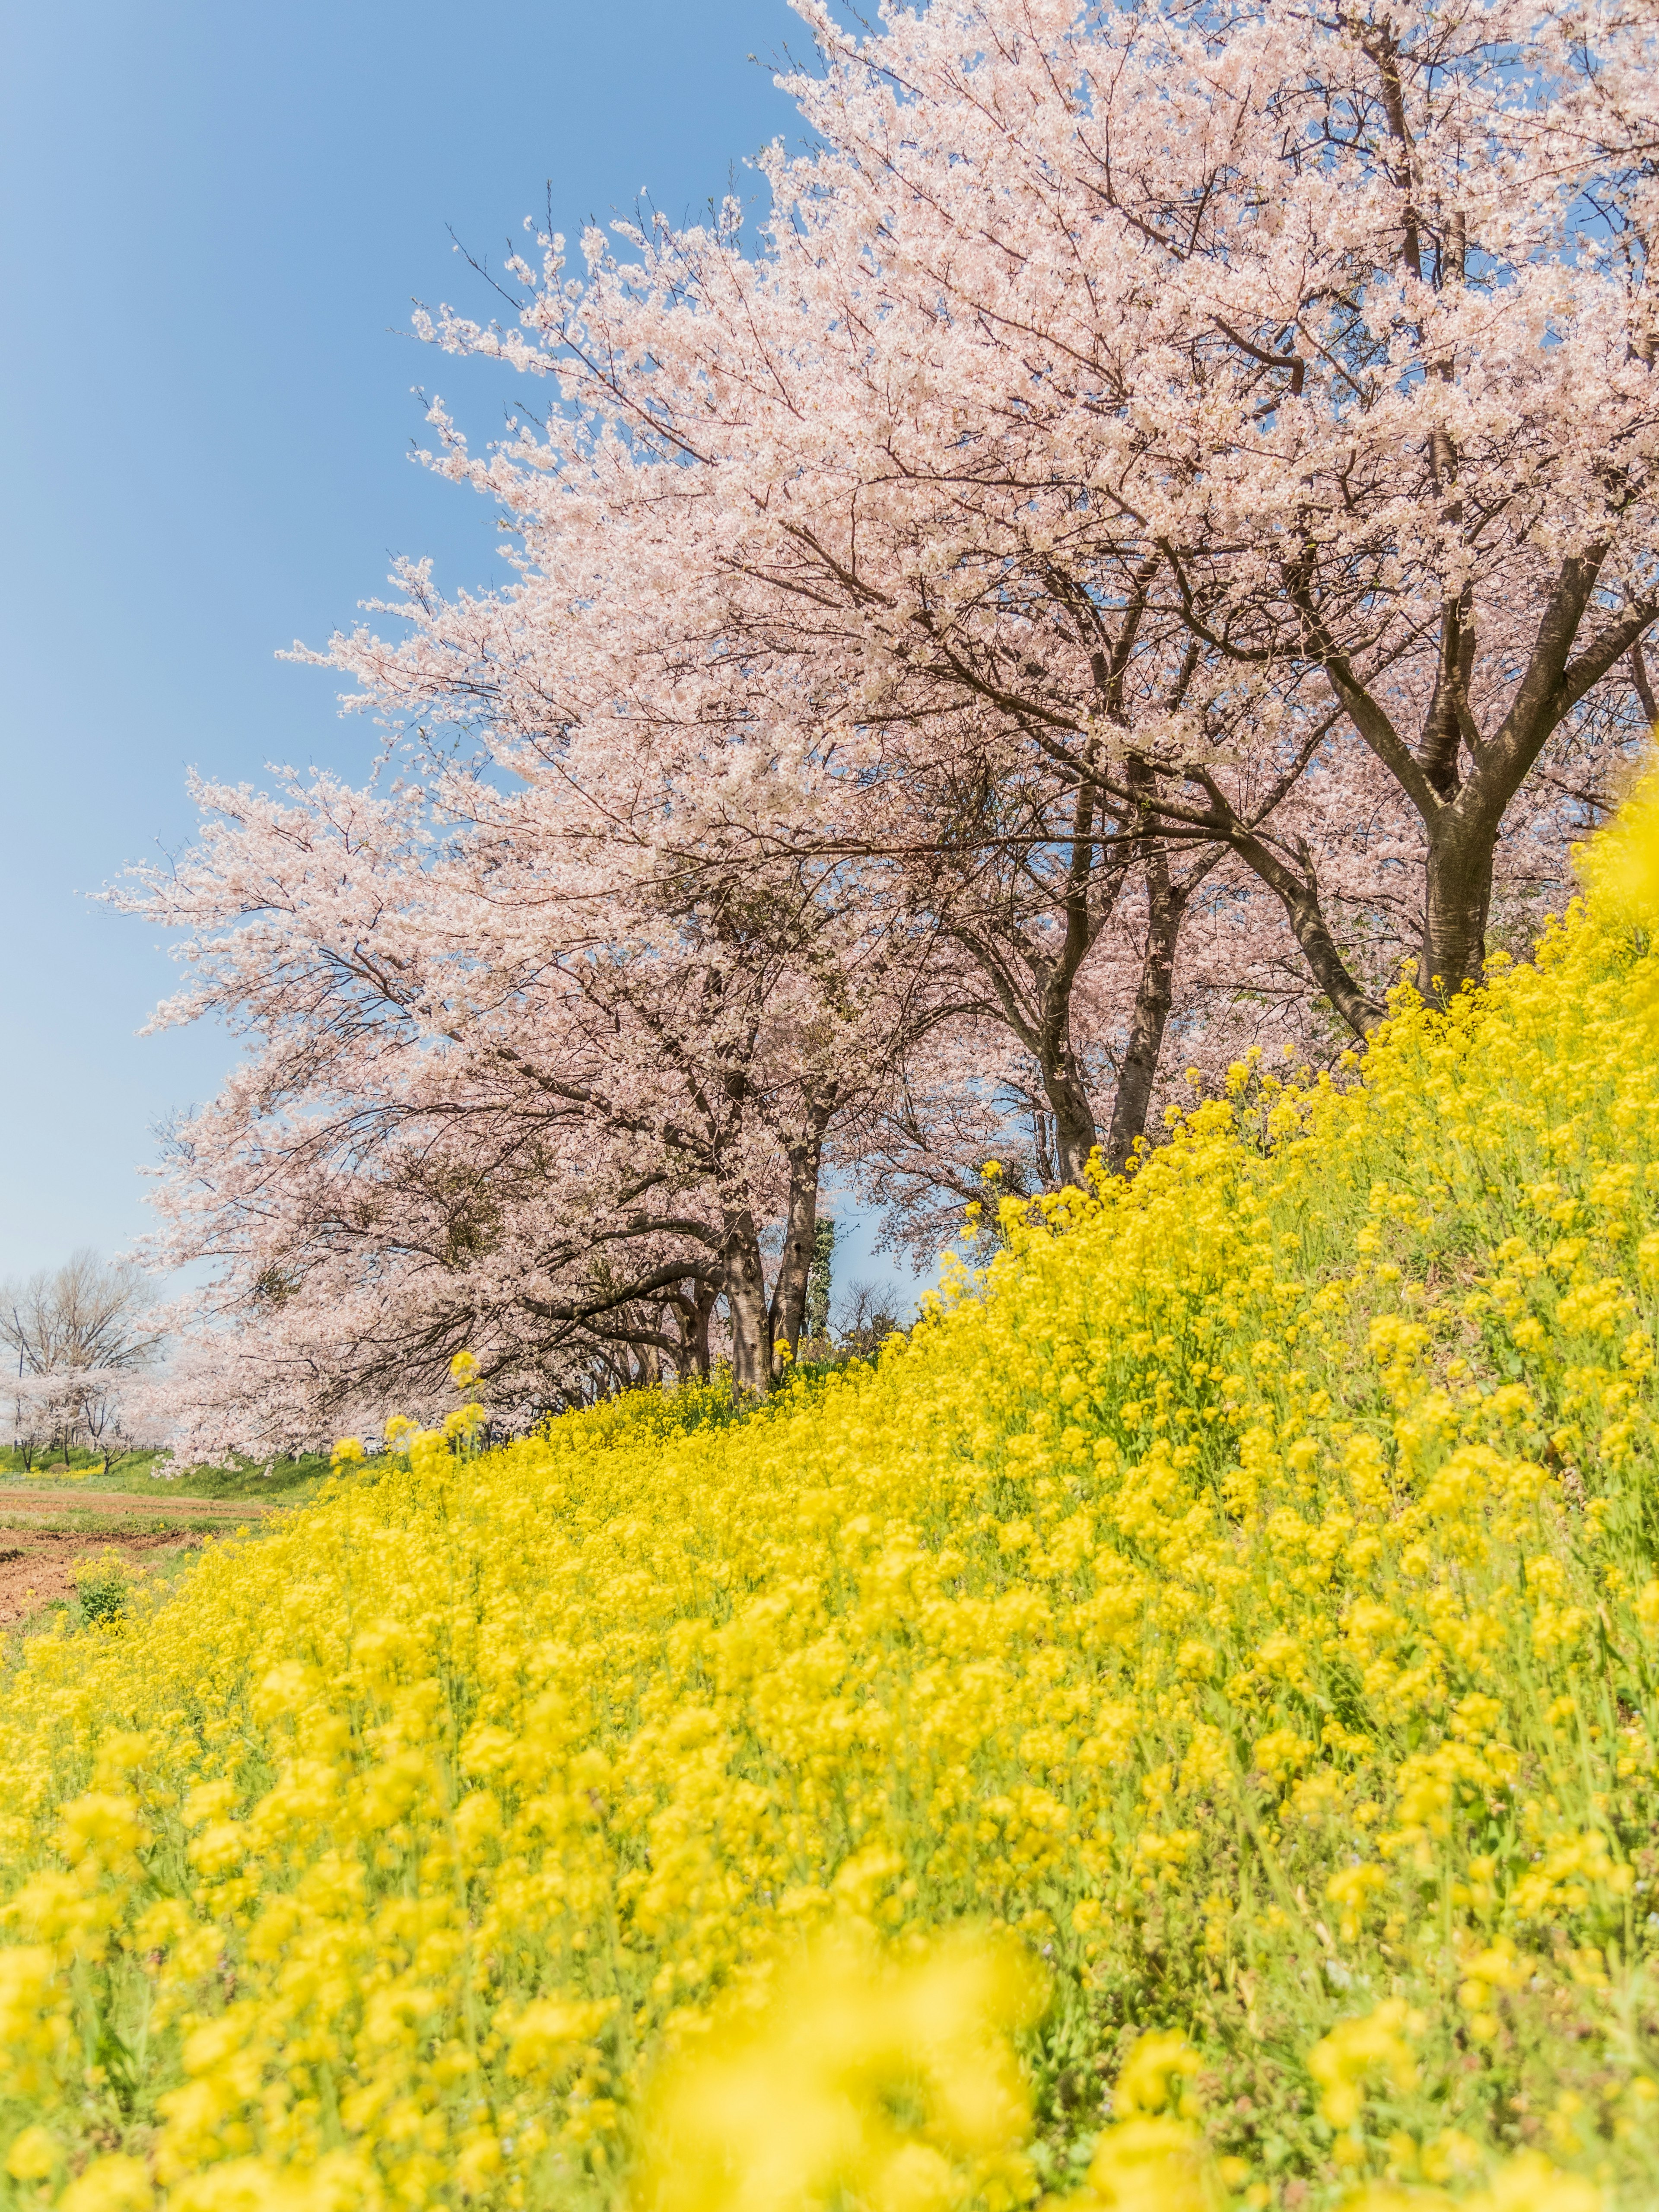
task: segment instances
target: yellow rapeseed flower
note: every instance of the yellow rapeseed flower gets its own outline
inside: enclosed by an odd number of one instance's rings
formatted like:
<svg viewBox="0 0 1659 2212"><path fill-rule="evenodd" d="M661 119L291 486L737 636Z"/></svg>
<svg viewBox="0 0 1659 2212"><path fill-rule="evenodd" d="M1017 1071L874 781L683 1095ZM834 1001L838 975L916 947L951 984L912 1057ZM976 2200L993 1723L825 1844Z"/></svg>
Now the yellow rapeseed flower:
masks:
<svg viewBox="0 0 1659 2212"><path fill-rule="evenodd" d="M792 1373L766 1407L735 1408L725 1381L603 1403L491 1450L465 1355L447 1422L387 1421L383 1456L344 1438L320 1497L246 1541L211 1540L173 1583L130 1577L95 1621L85 1603L9 1647L0 1727L0 2192L40 2212L617 2212L619 2206L1012 2212L1036 2203L1177 2212L1291 2205L1642 2212L1659 2197L1659 2105L1632 2039L1659 1955L1654 1333L1659 1316L1659 959L1627 908L1602 893L1444 1015L1402 997L1349 1085L1241 1066L1124 1178L1028 1204L987 1174L988 1264L957 1263L925 1318L869 1362ZM1522 2118L1550 2154L1510 2155Z"/></svg>

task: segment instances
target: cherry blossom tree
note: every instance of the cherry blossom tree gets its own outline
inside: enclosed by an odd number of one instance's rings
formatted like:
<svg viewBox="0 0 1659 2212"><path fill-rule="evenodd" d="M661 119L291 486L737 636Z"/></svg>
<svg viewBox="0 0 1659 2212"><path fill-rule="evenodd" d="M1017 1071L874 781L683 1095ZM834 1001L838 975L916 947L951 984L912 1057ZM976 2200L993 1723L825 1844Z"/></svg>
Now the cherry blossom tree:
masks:
<svg viewBox="0 0 1659 2212"><path fill-rule="evenodd" d="M379 1396L441 1399L449 1358L468 1346L495 1392L551 1403L605 1382L707 1370L717 1298L739 1389L765 1390L778 1346L800 1337L826 1135L869 1090L890 1023L853 886L808 881L794 866L672 884L633 877L626 838L594 836L592 805L534 787L509 794L458 770L441 787L374 797L324 779L278 797L200 786L208 824L199 847L121 896L182 931L192 985L160 1012L164 1023L216 1015L240 1030L250 1049L222 1096L175 1131L161 1202L168 1262L214 1261L218 1279L192 1301L191 1388L204 1412L191 1445L263 1449ZM769 1283L762 1242L774 1224L781 1246Z"/></svg>
<svg viewBox="0 0 1659 2212"><path fill-rule="evenodd" d="M62 1437L66 1464L75 1437L82 1435L94 1449L123 1431L122 1406L135 1397L135 1387L158 1354L163 1337L155 1310L155 1286L143 1269L129 1262L107 1263L83 1247L62 1265L0 1287L0 1338L16 1363L11 1389L15 1443L29 1467L35 1450L53 1435Z"/></svg>
<svg viewBox="0 0 1659 2212"><path fill-rule="evenodd" d="M495 503L511 568L499 590L446 596L421 562L399 569L397 596L325 653L424 779L391 796L296 792L293 822L238 797L218 846L145 896L189 933L198 989L168 1017L213 1010L246 1026L249 1062L182 1139L168 1196L176 1251L215 1254L227 1270L216 1326L266 1379L226 1401L343 1405L475 1338L504 1389L583 1389L580 1373L702 1364L717 1300L742 1385L765 1388L776 1344L798 1339L825 1158L894 1205L912 1241L934 1235L991 1149L1033 1188L1128 1164L1184 1073L1202 1085L1243 1041L1327 1059L1376 1021L1405 956L1431 994L1475 979L1494 936L1523 945L1653 713L1644 637L1659 614L1655 328L1646 254L1659 195L1659 32L1626 0L1498 0L1462 15L1392 4L1081 7L1073 0L936 0L855 39L804 0L822 65L790 77L811 143L761 160L772 208L752 248L734 203L688 228L656 220L584 240L581 279L550 234L508 266L504 319L423 317L428 337L539 380L506 441L478 453L435 402L431 465ZM435 764L454 736L480 749L476 770Z"/></svg>
<svg viewBox="0 0 1659 2212"><path fill-rule="evenodd" d="M1498 847L1514 800L1551 742L1655 620L1652 326L1645 255L1654 197L1656 33L1647 10L1508 0L1455 17L1384 6L1081 9L1046 0L938 0L859 42L806 3L825 67L789 80L817 143L805 156L763 160L775 207L760 252L743 252L736 209L702 229L638 228L630 260L590 236L586 283L570 285L557 238L515 265L517 324L487 328L447 313L427 325L443 343L555 379L563 403L546 428L476 462L444 419L445 464L503 501L553 599L567 594L583 512L651 516L656 550L726 574L722 633L753 655L812 654L847 690L841 743L892 743L901 779L948 713L969 706L1099 810L1150 810L1174 836L1221 839L1261 878L1340 1018L1363 1030L1377 1004L1331 933L1312 840L1263 834L1225 782L1236 691L1259 741L1269 699L1291 738L1334 716L1337 799L1383 787L1395 844L1415 841L1418 960L1425 988L1452 988L1480 972ZM1182 640L1202 649L1200 680L1182 684ZM527 581L526 636L544 609Z"/></svg>
<svg viewBox="0 0 1659 2212"><path fill-rule="evenodd" d="M137 1449L145 1435L151 1388L149 1378L128 1369L103 1367L86 1370L78 1376L75 1420L89 1449L100 1454L106 1475L117 1455Z"/></svg>

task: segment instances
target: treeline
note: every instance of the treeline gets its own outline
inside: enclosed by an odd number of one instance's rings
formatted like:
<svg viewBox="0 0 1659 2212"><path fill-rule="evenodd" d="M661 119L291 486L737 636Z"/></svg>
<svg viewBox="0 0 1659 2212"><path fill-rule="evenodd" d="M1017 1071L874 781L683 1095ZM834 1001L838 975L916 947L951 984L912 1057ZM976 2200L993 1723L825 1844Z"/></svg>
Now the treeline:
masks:
<svg viewBox="0 0 1659 2212"><path fill-rule="evenodd" d="M161 1018L228 1022L247 1048L222 1095L171 1133L162 1255L218 1266L186 1313L173 1400L191 1456L299 1441L438 1401L452 1354L472 1346L494 1404L556 1405L729 1358L739 1389L761 1393L802 1334L825 1175L884 1209L900 1246L934 1251L993 1157L1016 1193L1129 1168L1162 1115L1248 1050L1327 1065L1371 1028L1402 968L1432 997L1477 977L1494 942L1523 951L1655 713L1642 639L1656 617L1655 315L1644 272L1659 130L1651 28L1628 13L1501 3L1468 18L1159 7L1105 15L937 3L859 43L816 15L821 66L792 79L811 150L762 157L771 211L752 246L735 203L685 229L656 220L585 240L579 278L552 235L506 270L509 321L422 314L425 337L524 379L509 435L479 453L435 403L431 466L495 504L511 577L495 592L442 595L424 563L400 567L398 601L320 654L388 731L386 771L367 790L321 776L267 794L204 783L199 844L120 896L184 934L189 983Z"/></svg>

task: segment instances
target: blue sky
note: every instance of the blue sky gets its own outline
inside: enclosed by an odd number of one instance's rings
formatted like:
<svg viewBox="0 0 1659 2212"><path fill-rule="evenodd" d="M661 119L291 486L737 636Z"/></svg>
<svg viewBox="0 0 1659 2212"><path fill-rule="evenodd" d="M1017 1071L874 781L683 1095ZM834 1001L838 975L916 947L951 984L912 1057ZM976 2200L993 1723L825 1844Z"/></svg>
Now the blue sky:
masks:
<svg viewBox="0 0 1659 2212"><path fill-rule="evenodd" d="M0 490L0 720L9 834L1 866L7 1066L0 1088L0 1277L53 1262L82 1243L112 1252L141 1232L155 1124L216 1089L232 1046L211 1030L135 1036L174 973L149 930L90 902L88 892L190 836L185 769L258 782L271 761L368 774L371 732L335 714L333 678L274 659L295 637L319 643L381 588L392 556L430 553L447 585L487 583L497 568L487 508L406 459L423 428L415 385L441 392L475 431L489 432L511 388L507 373L434 356L408 336L411 299L490 307L448 236L495 258L548 199L566 233L629 208L641 188L677 218L730 187L757 196L744 159L799 123L770 67L801 29L781 0L289 0L283 6L59 1L9 11L0 107L0 390L5 429Z"/></svg>

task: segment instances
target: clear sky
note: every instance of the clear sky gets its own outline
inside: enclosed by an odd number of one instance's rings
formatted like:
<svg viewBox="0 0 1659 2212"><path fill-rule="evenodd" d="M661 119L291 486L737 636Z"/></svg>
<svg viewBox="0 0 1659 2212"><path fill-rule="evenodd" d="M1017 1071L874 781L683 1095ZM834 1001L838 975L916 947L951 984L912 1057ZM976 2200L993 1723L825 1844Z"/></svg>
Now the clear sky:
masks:
<svg viewBox="0 0 1659 2212"><path fill-rule="evenodd" d="M407 459L424 428L414 386L442 392L476 433L498 422L510 374L426 351L408 335L412 298L489 313L491 301L449 239L494 258L548 202L566 234L629 208L642 188L676 219L729 189L759 198L746 157L799 124L772 70L800 25L778 0L287 0L280 6L209 0L55 0L8 9L0 97L0 746L4 781L5 1075L0 1081L0 1277L54 1262L83 1243L111 1253L140 1233L156 1122L215 1091L233 1048L211 1030L135 1035L175 973L149 930L88 898L129 863L179 847L191 831L185 770L258 782L271 762L368 774L371 731L335 714L335 679L274 659L295 637L318 644L381 588L392 556L431 553L448 586L488 583L499 570L487 507Z"/></svg>

